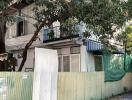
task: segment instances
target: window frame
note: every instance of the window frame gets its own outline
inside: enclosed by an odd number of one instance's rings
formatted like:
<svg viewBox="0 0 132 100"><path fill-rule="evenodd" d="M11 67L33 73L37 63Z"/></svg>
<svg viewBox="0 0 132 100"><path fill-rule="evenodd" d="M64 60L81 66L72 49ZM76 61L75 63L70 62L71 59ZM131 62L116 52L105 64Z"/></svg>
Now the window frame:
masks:
<svg viewBox="0 0 132 100"><path fill-rule="evenodd" d="M71 61L70 55L66 54L64 55L62 55L62 72L66 72L64 70L64 65L63 60L64 62L63 58L64 59L63 57L65 56L69 56L69 71L68 71L69 73L71 68L70 67L70 59Z"/></svg>
<svg viewBox="0 0 132 100"><path fill-rule="evenodd" d="M26 35L25 34L25 19L22 19L21 21L17 22L16 27L16 36L18 37ZM23 26L23 33L19 33L19 29L20 31L19 27L20 29L19 25L22 21L23 24L22 28Z"/></svg>
<svg viewBox="0 0 132 100"><path fill-rule="evenodd" d="M76 71L71 71L71 66L72 68L71 63L71 56L78 55L79 56L79 67L78 72L81 72L81 65L80 64L81 64L80 60L81 62L80 55L81 54L71 54L70 57L70 72L74 72Z"/></svg>
<svg viewBox="0 0 132 100"><path fill-rule="evenodd" d="M95 71L100 72L98 71L103 71L104 70L103 65L103 56L101 55L94 55L94 62L95 67ZM96 70L96 66L95 61L96 58L95 57L97 57L97 56L101 57L101 62L102 68L101 69L103 70Z"/></svg>
<svg viewBox="0 0 132 100"><path fill-rule="evenodd" d="M63 55L59 55L58 58L58 60L60 56L61 58L61 63L62 61L61 66L61 71L60 72L66 72L64 71L63 58L65 56L69 56L69 65L70 71L67 72L74 72L76 71L71 71L71 66L72 68L71 63L71 56L78 55L79 57L79 70L78 68L79 71L77 72L81 72L81 64L80 66L81 62L80 63L81 59L80 54L65 54ZM59 68L58 71L59 72Z"/></svg>

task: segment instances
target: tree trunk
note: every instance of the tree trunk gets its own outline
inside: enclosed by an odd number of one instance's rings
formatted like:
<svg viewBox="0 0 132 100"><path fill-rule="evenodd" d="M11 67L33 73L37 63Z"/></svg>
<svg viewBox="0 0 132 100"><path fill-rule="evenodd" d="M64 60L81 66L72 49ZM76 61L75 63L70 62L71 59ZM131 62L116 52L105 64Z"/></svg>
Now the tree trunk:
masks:
<svg viewBox="0 0 132 100"><path fill-rule="evenodd" d="M0 24L0 54L2 54L6 52L5 44L5 40L6 28L6 23L4 21L3 24L0 18L1 23ZM5 71L5 66L6 68L4 61L0 61L0 71Z"/></svg>
<svg viewBox="0 0 132 100"><path fill-rule="evenodd" d="M23 56L21 57L23 57L22 61L18 70L18 72L21 72L25 63L27 59L27 52L29 48L36 39L40 31L44 26L45 25L51 26L50 25L54 22L52 21L47 22L49 23L45 22L48 20L46 20L42 22L39 26L34 33L34 34L30 40L26 45L23 52Z"/></svg>
<svg viewBox="0 0 132 100"><path fill-rule="evenodd" d="M4 38L6 37L3 36L3 32L2 34L0 29L0 54L5 53L6 52L5 45L5 39Z"/></svg>
<svg viewBox="0 0 132 100"><path fill-rule="evenodd" d="M6 24L4 23L0 23L0 54L3 53L7 52L6 51L5 44L5 38L6 28Z"/></svg>

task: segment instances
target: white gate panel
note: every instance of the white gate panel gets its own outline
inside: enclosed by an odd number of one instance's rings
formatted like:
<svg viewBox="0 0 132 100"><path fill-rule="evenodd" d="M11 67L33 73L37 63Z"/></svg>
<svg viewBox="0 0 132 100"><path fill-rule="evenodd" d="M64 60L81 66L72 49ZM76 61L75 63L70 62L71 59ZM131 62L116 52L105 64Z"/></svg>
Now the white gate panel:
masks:
<svg viewBox="0 0 132 100"><path fill-rule="evenodd" d="M58 67L58 58L57 51L55 50L40 48L35 48L35 65L34 74L33 91L33 100L57 100L57 83Z"/></svg>

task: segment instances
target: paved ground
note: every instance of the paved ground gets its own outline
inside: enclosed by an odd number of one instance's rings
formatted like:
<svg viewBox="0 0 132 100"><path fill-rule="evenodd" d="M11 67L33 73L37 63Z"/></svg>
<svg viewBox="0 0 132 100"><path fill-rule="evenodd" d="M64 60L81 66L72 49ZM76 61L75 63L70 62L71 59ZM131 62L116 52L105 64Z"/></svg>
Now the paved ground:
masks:
<svg viewBox="0 0 132 100"><path fill-rule="evenodd" d="M132 92L128 92L130 93L127 93L113 97L109 100L132 100Z"/></svg>

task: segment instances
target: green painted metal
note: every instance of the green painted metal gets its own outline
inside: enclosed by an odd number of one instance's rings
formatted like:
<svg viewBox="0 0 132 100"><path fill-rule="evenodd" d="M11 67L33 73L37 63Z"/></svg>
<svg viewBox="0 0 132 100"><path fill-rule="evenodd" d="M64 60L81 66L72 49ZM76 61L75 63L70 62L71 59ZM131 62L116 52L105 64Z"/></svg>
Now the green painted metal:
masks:
<svg viewBox="0 0 132 100"><path fill-rule="evenodd" d="M1 72L0 75L0 100L32 100L32 95L33 79L33 73L23 73L21 72L22 73L17 72L19 73L15 72L16 73L12 72Z"/></svg>
<svg viewBox="0 0 132 100"><path fill-rule="evenodd" d="M126 63L125 64L126 72L132 72L132 55L126 55L126 60L125 61Z"/></svg>
<svg viewBox="0 0 132 100"><path fill-rule="evenodd" d="M106 82L115 81L121 80L125 75L127 72L132 72L132 57L131 55L127 55L126 53L126 55L122 54L112 54L108 52L104 52L103 57L103 63L105 74L105 80Z"/></svg>

